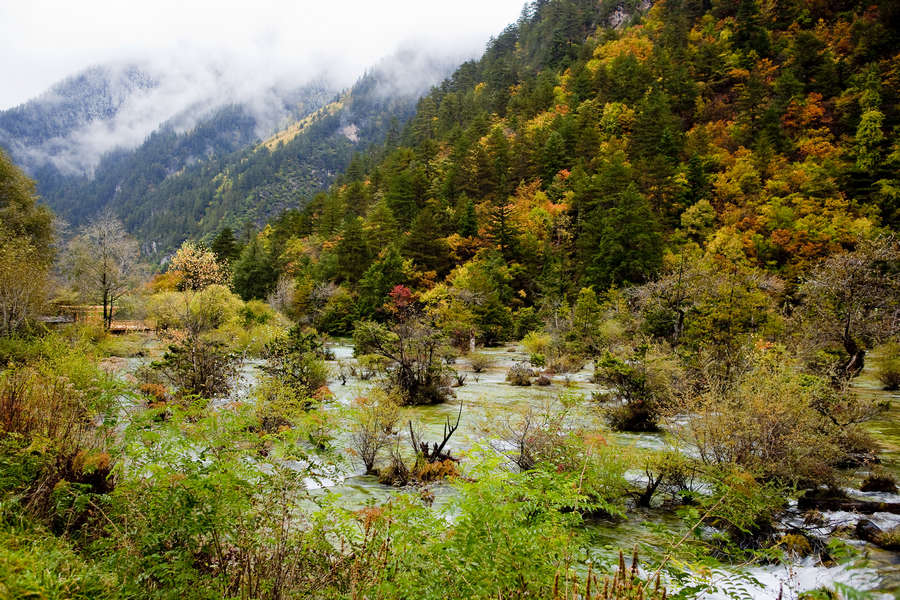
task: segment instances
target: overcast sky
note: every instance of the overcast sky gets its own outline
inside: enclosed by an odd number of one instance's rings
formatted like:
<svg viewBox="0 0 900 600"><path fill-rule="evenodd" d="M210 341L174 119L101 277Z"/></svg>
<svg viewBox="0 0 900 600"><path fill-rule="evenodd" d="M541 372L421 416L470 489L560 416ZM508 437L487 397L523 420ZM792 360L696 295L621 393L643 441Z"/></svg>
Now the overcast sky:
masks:
<svg viewBox="0 0 900 600"><path fill-rule="evenodd" d="M350 84L363 70L405 43L423 43L477 56L487 40L517 19L525 0L151 0L0 0L0 110L15 106L41 93L54 83L90 65L125 59L194 61L210 56L219 64L237 63L278 73L309 73L325 63L340 83Z"/></svg>

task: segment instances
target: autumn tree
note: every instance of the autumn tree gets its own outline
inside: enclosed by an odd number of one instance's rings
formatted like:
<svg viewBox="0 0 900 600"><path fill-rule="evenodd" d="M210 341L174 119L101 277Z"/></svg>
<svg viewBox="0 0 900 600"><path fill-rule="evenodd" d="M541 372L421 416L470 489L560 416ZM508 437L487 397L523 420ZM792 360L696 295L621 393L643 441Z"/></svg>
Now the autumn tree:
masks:
<svg viewBox="0 0 900 600"><path fill-rule="evenodd" d="M214 284L224 285L227 281L228 276L212 251L198 246L192 242L184 242L169 264L168 271L180 275L179 287L186 290L197 291Z"/></svg>
<svg viewBox="0 0 900 600"><path fill-rule="evenodd" d="M894 235L861 242L854 251L831 256L817 265L801 286L802 304L800 310L804 335L812 349L833 353L836 344L843 352L836 369L836 375L845 378L853 377L863 369L866 353L875 346L900 333L900 245Z"/></svg>
<svg viewBox="0 0 900 600"><path fill-rule="evenodd" d="M36 314L45 298L47 282L47 264L40 252L25 238L9 234L0 227L0 331L7 336L11 335L24 325L27 319Z"/></svg>
<svg viewBox="0 0 900 600"><path fill-rule="evenodd" d="M12 163L0 149L0 329L8 336L25 324L26 320L35 314L44 300L48 276L48 270L53 258L52 216L46 208L36 205L35 183Z"/></svg>
<svg viewBox="0 0 900 600"><path fill-rule="evenodd" d="M85 297L101 303L104 326L108 329L111 325L115 303L136 284L141 274L140 255L138 243L126 231L122 223L109 212L105 212L81 229L79 234L69 243L67 251L70 276L75 286Z"/></svg>

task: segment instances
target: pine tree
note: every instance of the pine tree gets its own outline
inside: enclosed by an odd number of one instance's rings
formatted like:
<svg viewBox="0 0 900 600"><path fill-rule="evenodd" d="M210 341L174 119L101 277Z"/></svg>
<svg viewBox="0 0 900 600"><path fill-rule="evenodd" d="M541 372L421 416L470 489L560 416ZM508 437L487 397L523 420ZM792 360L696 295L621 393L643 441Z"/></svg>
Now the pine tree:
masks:
<svg viewBox="0 0 900 600"><path fill-rule="evenodd" d="M258 299L265 299L274 287L277 280L277 273L274 263L259 236L254 236L242 251L240 256L233 266L233 283L235 291L245 300Z"/></svg>
<svg viewBox="0 0 900 600"><path fill-rule="evenodd" d="M399 225L386 201L382 199L373 204L369 211L363 224L363 228L367 245L373 252L383 249L396 242L399 235Z"/></svg>
<svg viewBox="0 0 900 600"><path fill-rule="evenodd" d="M761 57L769 52L769 40L768 35L763 25L757 0L740 0L736 15L737 27L734 40L736 46L749 50L753 50Z"/></svg>
<svg viewBox="0 0 900 600"><path fill-rule="evenodd" d="M360 280L359 285L359 296L358 307L361 317L372 317L386 302L388 294L395 286L406 283L407 277L405 263L396 245L392 244L388 246L368 268Z"/></svg>
<svg viewBox="0 0 900 600"><path fill-rule="evenodd" d="M478 233L478 228L477 215L475 209L475 205L471 198L463 195L457 204L457 232L464 237L475 237Z"/></svg>
<svg viewBox="0 0 900 600"><path fill-rule="evenodd" d="M513 206L509 197L507 196L495 203L490 215L489 230L490 237L505 259L510 262L513 259L515 251L517 230L512 222L512 218Z"/></svg>
<svg viewBox="0 0 900 600"><path fill-rule="evenodd" d="M541 156L541 161L543 180L547 186L559 171L569 166L570 161L566 151L565 140L559 131L553 131L548 138L542 149Z"/></svg>
<svg viewBox="0 0 900 600"><path fill-rule="evenodd" d="M385 195L385 200L392 213L399 222L403 225L407 225L411 222L416 210L416 193L413 180L412 175L408 170L404 169L397 173L390 175L387 182L387 191Z"/></svg>
<svg viewBox="0 0 900 600"><path fill-rule="evenodd" d="M431 206L427 206L421 210L412 223L409 236L404 247L404 254L412 259L420 267L425 270L432 270L439 273L447 272L450 263L448 247L438 228L437 216Z"/></svg>
<svg viewBox="0 0 900 600"><path fill-rule="evenodd" d="M239 257L240 253L240 247L239 247L233 231L230 227L224 227L214 239L210 247L219 262L226 264L230 264Z"/></svg>
<svg viewBox="0 0 900 600"><path fill-rule="evenodd" d="M661 266L662 250L661 237L657 230L656 221L644 196L640 194L634 184L630 184L625 191L612 197L609 208L593 215L587 234L592 241L593 251L587 258L585 273L585 283L604 289L614 284L621 285L640 283L647 280Z"/></svg>
<svg viewBox="0 0 900 600"><path fill-rule="evenodd" d="M361 217L348 216L344 223L342 231L342 236L336 247L338 274L341 279L352 282L358 281L370 262L370 253L364 235Z"/></svg>

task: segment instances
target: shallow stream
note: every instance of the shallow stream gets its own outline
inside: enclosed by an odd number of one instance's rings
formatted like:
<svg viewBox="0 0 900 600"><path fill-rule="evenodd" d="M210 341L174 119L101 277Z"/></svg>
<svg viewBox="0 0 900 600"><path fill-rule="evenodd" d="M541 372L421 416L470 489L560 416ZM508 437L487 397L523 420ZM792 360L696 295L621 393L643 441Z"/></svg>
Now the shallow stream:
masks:
<svg viewBox="0 0 900 600"><path fill-rule="evenodd" d="M553 377L551 386L516 387L504 381L510 366L527 358L519 347L483 349L493 360L492 367L477 375L464 357L452 366L466 377L464 385L455 389L457 400L438 405L403 409L401 444L408 446L405 433L408 420L414 422L427 441L440 441L446 421L455 422L462 402L460 426L447 445L454 456L461 456L476 443L486 441L487 430L517 412L533 408L539 410L564 394L580 396L585 400L574 403L571 418L588 426L598 420L589 397L599 388L591 382L592 368L588 365L577 373ZM715 600L734 597L777 600L798 598L802 592L844 584L872 594L871 598L900 598L900 555L854 539L851 531L861 515L837 511L823 513L825 522L817 533L826 538L838 525L851 532L842 540L857 550L859 557L845 564L826 566L812 558L799 559L790 565L736 565L706 574L706 581L713 581L718 591L702 596ZM642 547L642 560L651 564L665 553L656 529L661 527L680 536L686 525L671 513L655 510L630 510L626 520L592 520L587 523L591 552L599 558L613 559L621 549L628 553L636 543ZM869 425L881 448L882 467L900 478L900 394L883 392L870 367L853 383L858 392L890 403L888 409ZM347 459L326 485L325 490L340 495L340 503L351 509L381 503L407 490L380 484L375 476L366 475L360 462L347 452ZM328 385L334 395L333 410L349 407L354 398L366 395L375 383L347 377L345 384L337 377L340 364L353 363L353 350L348 340L339 340L330 345L335 357L330 363L332 375ZM663 433L617 434L611 438L615 444L643 448L662 448L665 444ZM256 383L259 361L250 361L244 366L237 396L247 395ZM443 504L455 493L451 485L438 483L430 486L436 507ZM900 525L900 515L878 513L866 517L884 529ZM871 500L900 503L900 495L850 491L853 495ZM340 433L333 442L339 450L349 446L348 433ZM785 526L803 520L798 510L784 516ZM132 359L125 370L131 370L147 359Z"/></svg>
<svg viewBox="0 0 900 600"><path fill-rule="evenodd" d="M446 420L455 423L461 401L464 405L459 429L448 444L455 456L462 454L476 442L484 441L487 427L530 407L539 409L563 394L580 394L586 401L577 403L573 417L586 423L596 422L589 398L599 387L591 382L592 371L589 365L577 373L553 377L551 386L515 387L505 381L506 370L515 363L527 359L520 348L496 348L481 351L492 356L494 365L477 375L464 357L452 365L458 372L467 374L464 385L455 389L458 401L439 405L404 409L404 430L408 419L419 424L426 440L440 441ZM858 550L861 557L844 565L826 566L811 558L801 559L790 565L761 565L741 566L713 572L711 577L720 591L703 596L712 599L739 597L759 599L796 598L803 592L842 584L873 593L873 598L900 598L900 555L848 537L843 540ZM592 552L612 559L621 549L627 552L638 542L644 548L642 558L651 562L663 552L654 530L660 526L675 532L684 531L684 524L674 516L660 511L634 511L626 519L617 521L595 520L588 523ZM900 477L900 395L881 391L873 374L868 369L855 384L861 394L874 395L891 403L889 409L870 425L883 450L883 467ZM365 475L360 462L350 458L342 479L329 489L339 494L348 507L379 503L402 491L379 483L376 477ZM345 385L335 378L328 383L339 405L348 406L355 397L365 395L372 383L349 378ZM617 434L612 438L615 444L648 448L664 447L664 434ZM853 528L861 516L852 513L826 512L822 535L841 525ZM335 373L340 362L352 361L352 346L339 342L332 347L335 357L332 366ZM900 515L878 513L866 517L885 529L900 525ZM449 485L434 485L435 503L440 505L453 491ZM899 495L867 494L856 491L855 495L872 500L900 502ZM788 513L785 522L802 517Z"/></svg>

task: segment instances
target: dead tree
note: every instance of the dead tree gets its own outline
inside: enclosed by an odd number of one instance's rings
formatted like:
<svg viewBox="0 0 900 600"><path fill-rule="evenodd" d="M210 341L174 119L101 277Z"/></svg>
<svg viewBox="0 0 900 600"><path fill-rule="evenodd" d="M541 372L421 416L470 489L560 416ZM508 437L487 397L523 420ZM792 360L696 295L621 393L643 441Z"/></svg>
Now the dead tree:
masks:
<svg viewBox="0 0 900 600"><path fill-rule="evenodd" d="M427 463L442 462L449 459L457 463L459 459L452 457L449 452L444 451L445 446L453 434L459 427L463 405L461 401L459 408L457 419L455 424L451 426L448 416L444 425L444 434L441 443L432 443L430 449L428 442L421 440L419 436L415 433L411 419L408 423L410 437L410 441L414 451L424 459Z"/></svg>

